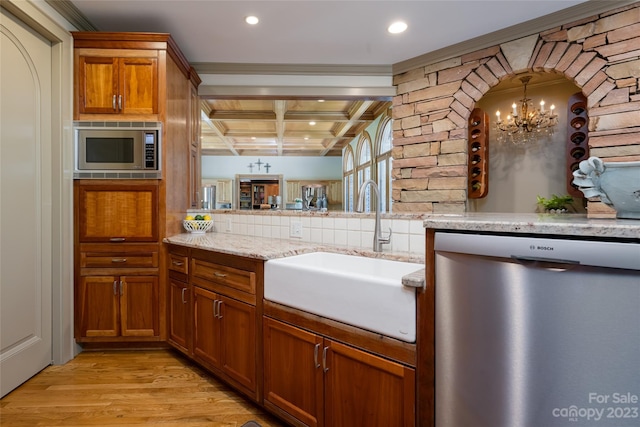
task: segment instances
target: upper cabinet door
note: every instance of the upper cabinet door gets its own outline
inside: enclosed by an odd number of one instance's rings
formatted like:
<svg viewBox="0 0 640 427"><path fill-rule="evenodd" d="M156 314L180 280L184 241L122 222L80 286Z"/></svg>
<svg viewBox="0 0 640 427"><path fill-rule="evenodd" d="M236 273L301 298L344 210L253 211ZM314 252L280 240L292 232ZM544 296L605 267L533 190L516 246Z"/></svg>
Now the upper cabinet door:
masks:
<svg viewBox="0 0 640 427"><path fill-rule="evenodd" d="M79 99L79 113L102 114L117 114L117 97L119 88L118 79L118 59L109 57L90 57L80 56L77 73L78 81L77 95Z"/></svg>
<svg viewBox="0 0 640 427"><path fill-rule="evenodd" d="M137 115L135 116L154 115L158 113L158 59L153 57L138 58L134 57L86 56L79 54L77 64L76 77L77 85L76 89L78 114Z"/></svg>
<svg viewBox="0 0 640 427"><path fill-rule="evenodd" d="M120 77L119 75L120 88L119 92L122 97L119 101L118 108L122 114L156 114L158 111L158 75L157 58L121 58L119 62Z"/></svg>

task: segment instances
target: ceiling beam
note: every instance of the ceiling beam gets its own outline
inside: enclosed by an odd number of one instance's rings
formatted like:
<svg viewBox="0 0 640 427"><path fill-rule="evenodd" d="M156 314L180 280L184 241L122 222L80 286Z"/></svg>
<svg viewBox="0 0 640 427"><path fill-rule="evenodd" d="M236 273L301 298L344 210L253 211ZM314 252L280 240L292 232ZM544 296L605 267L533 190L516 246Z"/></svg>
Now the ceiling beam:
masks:
<svg viewBox="0 0 640 427"><path fill-rule="evenodd" d="M234 156L239 156L239 153L235 149L232 142L227 139L224 134L224 129L220 129L218 124L213 122L205 115L202 116L202 121L210 127L214 132L223 142L228 148Z"/></svg>
<svg viewBox="0 0 640 427"><path fill-rule="evenodd" d="M347 122L342 124L339 129L335 130L335 136L340 137L347 133L355 123L359 121L361 116L365 113L373 101L359 101L354 104L354 106L350 112L350 120ZM326 155L335 145L339 140L339 138L336 138L329 142L329 143L326 147L320 154L322 156Z"/></svg>

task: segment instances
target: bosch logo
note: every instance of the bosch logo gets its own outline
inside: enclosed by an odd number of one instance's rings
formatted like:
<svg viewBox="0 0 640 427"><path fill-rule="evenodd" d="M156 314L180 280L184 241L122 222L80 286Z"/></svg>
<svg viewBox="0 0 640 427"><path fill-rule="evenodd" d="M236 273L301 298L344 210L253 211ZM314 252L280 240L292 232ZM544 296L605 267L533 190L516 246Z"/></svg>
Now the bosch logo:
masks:
<svg viewBox="0 0 640 427"><path fill-rule="evenodd" d="M548 246L542 246L530 245L529 248L533 251L553 251L554 249L554 247Z"/></svg>

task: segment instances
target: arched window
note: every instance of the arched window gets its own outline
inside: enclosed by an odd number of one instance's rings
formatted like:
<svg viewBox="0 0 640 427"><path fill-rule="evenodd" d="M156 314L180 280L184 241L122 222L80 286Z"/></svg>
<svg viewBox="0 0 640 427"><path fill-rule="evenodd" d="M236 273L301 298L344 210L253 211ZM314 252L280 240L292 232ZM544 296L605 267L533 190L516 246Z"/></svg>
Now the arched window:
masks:
<svg viewBox="0 0 640 427"><path fill-rule="evenodd" d="M392 162L392 121L389 113L380 121L376 136L375 152L376 170L376 181L380 190L382 210L384 212L391 212L392 204L391 184Z"/></svg>
<svg viewBox="0 0 640 427"><path fill-rule="evenodd" d="M365 131L362 135L357 145L357 152L356 159L357 165L356 169L357 193L364 182L369 179L374 179L372 168L372 159L371 152L372 154L371 140L369 134ZM365 204L364 208L365 212L371 211L371 190L369 185L365 190ZM359 198L359 193L355 195Z"/></svg>
<svg viewBox="0 0 640 427"><path fill-rule="evenodd" d="M343 155L343 209L348 212L354 211L354 199L355 195L354 188L354 155L351 146L347 145Z"/></svg>

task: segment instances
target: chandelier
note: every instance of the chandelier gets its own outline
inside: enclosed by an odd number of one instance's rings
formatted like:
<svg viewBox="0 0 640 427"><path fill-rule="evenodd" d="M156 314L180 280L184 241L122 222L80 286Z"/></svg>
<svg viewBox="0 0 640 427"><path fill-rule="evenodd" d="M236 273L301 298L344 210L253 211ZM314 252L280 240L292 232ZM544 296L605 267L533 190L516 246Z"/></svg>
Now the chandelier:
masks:
<svg viewBox="0 0 640 427"><path fill-rule="evenodd" d="M548 138L553 134L554 128L558 123L558 116L554 113L555 106L552 104L549 110L545 110L545 104L543 100L540 101L540 108L534 108L533 104L531 99L527 97L527 85L533 76L524 76L519 79L523 83L524 89L524 93L519 106L515 103L512 104L512 114L507 116L506 120L501 120L500 111L496 112L497 119L495 125L495 129L497 132L497 141L501 143L510 142L517 145L534 143L541 138Z"/></svg>

